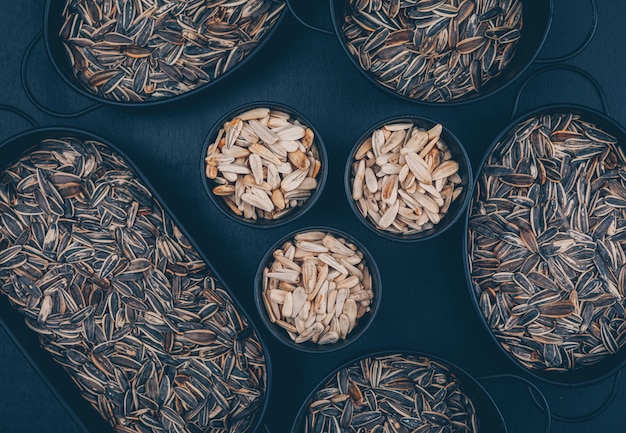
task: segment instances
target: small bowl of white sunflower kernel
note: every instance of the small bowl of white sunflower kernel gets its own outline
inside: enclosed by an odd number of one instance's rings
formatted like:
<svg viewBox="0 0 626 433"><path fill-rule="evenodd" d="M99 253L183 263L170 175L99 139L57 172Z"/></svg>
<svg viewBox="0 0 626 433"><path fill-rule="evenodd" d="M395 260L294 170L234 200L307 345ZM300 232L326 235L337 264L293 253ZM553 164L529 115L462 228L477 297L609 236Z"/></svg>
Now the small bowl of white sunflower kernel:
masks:
<svg viewBox="0 0 626 433"><path fill-rule="evenodd" d="M317 131L305 117L292 108L273 102L257 102L234 109L221 118L210 131L203 147L202 177L206 192L215 205L229 217L248 226L265 228L274 227L290 222L302 215L313 206L321 194L327 177L327 157L324 145Z"/></svg>
<svg viewBox="0 0 626 433"><path fill-rule="evenodd" d="M429 239L445 231L457 221L470 198L469 191L473 180L471 163L465 149L453 133L439 123L429 119L412 116L399 116L382 121L369 129L358 139L347 161L344 176L346 194L351 207L358 219L367 227L379 235L395 241L419 241Z"/></svg>
<svg viewBox="0 0 626 433"><path fill-rule="evenodd" d="M332 351L345 347L363 335L372 323L380 306L381 296L381 277L373 257L363 244L348 234L337 229L325 227L310 227L295 231L281 238L267 252L259 264L254 285L256 306L263 323L276 338L288 346L298 350L315 353Z"/></svg>

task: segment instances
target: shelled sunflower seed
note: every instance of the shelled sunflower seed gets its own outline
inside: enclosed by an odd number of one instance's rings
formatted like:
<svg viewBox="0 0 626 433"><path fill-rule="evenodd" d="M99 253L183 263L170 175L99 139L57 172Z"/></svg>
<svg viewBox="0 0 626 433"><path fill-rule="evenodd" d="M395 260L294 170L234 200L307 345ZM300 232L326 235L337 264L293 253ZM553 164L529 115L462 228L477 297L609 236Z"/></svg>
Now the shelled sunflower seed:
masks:
<svg viewBox="0 0 626 433"><path fill-rule="evenodd" d="M386 432L428 432L435 433L454 432L477 433L479 422L473 403L463 390L455 374L443 364L425 357L401 354L393 354L365 358L347 367L341 369L329 380L318 388L309 403L306 418L298 430L302 433L356 431L365 433Z"/></svg>
<svg viewBox="0 0 626 433"><path fill-rule="evenodd" d="M379 230L397 234L409 235L433 228L447 213L451 204L463 192L458 162L452 160L452 155L441 138L442 126L438 124L427 131L408 121L392 123L375 130L360 146L355 153L352 165L351 194L362 216L370 221Z"/></svg>
<svg viewBox="0 0 626 433"><path fill-rule="evenodd" d="M521 35L522 23L522 2L518 0L349 0L342 29L342 33L348 49L363 70L372 75L377 82L399 94L417 100L432 102L442 102L454 100L472 92L479 92L487 82L501 73L512 60Z"/></svg>
<svg viewBox="0 0 626 433"><path fill-rule="evenodd" d="M63 23L58 32L76 79L84 89L103 98L117 101L137 103L180 95L213 81L227 72L253 52L280 17L285 5L284 0L245 0L233 2L208 2L201 0L186 1L166 0L66 0L62 12Z"/></svg>
<svg viewBox="0 0 626 433"><path fill-rule="evenodd" d="M344 239L325 232L311 231L296 234L294 239L273 252L273 261L263 270L263 299L270 322L282 327L295 343L303 343L309 340L320 345L336 343L347 338L362 317L369 312L374 296L371 275L361 251L353 244Z"/></svg>
<svg viewBox="0 0 626 433"><path fill-rule="evenodd" d="M593 364L618 351L626 342L626 253L626 159L617 139L576 113L546 113L529 118L518 125L495 146L482 170L472 202L468 238L469 263L476 296L485 319L502 346L527 368L550 371L567 371Z"/></svg>
<svg viewBox="0 0 626 433"><path fill-rule="evenodd" d="M257 335L235 306L230 296L212 275L206 263L125 160L105 144L73 137L45 139L0 174L0 289L26 318L26 324L39 335L41 345L66 369L84 397L118 432L247 432L256 424L266 397L267 369L264 350Z"/></svg>
<svg viewBox="0 0 626 433"><path fill-rule="evenodd" d="M319 186L317 178L322 168L314 131L286 113L266 108L255 108L238 115L226 122L219 132L214 142L208 146L206 159L206 177L216 183L211 192L222 199L235 215L251 220L263 219L274 220L284 217L306 202Z"/></svg>

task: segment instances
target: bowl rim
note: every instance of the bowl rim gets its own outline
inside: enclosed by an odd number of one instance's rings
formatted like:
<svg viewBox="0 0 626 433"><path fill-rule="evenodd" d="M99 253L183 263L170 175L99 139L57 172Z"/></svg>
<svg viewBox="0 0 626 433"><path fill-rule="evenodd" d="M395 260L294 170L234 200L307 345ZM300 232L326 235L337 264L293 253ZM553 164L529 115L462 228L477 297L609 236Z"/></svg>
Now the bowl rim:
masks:
<svg viewBox="0 0 626 433"><path fill-rule="evenodd" d="M595 368L604 361L589 366L582 366L566 372L553 372L541 370L532 370L523 366L513 355L503 348L480 310L479 301L473 289L473 281L470 271L469 249L468 240L469 219L471 211L471 203L465 208L463 239L462 238L463 266L467 285L474 310L480 321L484 330L488 334L490 339L518 370L538 381L555 386L567 388L574 388L592 385L600 382L619 373L626 365L626 346L621 348L617 353L605 356L604 360L610 357L616 357L621 355L622 359L615 364L612 368L596 376L589 379L574 381L569 378L565 380L559 380L553 379L584 369ZM474 181L467 195L473 199L474 193L485 164L496 145L515 127L532 116L544 113L552 113L560 111L569 112L576 114L589 115L600 119L614 130L626 136L626 129L618 122L607 114L583 105L571 103L558 103L556 104L547 104L527 111L511 120L500 132L487 148L478 166ZM548 375L555 378L543 376Z"/></svg>
<svg viewBox="0 0 626 433"><path fill-rule="evenodd" d="M333 227L316 225L303 227L290 232L278 239L264 254L260 261L255 274L253 287L255 304L262 323L272 336L286 346L305 353L322 354L338 351L348 346L365 334L374 321L380 308L382 287L382 280L379 268L373 256L363 243L347 232ZM293 239L295 235L313 231L322 231L345 239L350 243L354 244L363 255L372 279L372 286L374 294L374 298L370 306L366 322L360 319L356 326L345 340L333 344L319 345L309 341L297 344L291 340L284 330L269 321L268 314L262 299L263 288L262 284L264 268L273 260L273 252L286 242Z"/></svg>
<svg viewBox="0 0 626 433"><path fill-rule="evenodd" d="M466 149L456 135L441 122L436 121L430 118L413 114L405 114L393 116L377 122L360 135L348 155L344 169L344 190L351 209L359 221L372 232L381 237L389 240L404 243L420 242L431 239L443 233L456 224L468 205L470 197L470 189L474 182L472 164ZM352 197L352 182L351 167L354 160L354 156L361 145L374 131L388 124L408 121L417 122L433 126L441 124L443 129L442 134L450 137L453 142L452 146L458 147L459 161L455 158L460 166L465 165L467 173L467 180L464 186L464 197L455 214L445 214L452 217L443 225L435 225L429 234L415 237L426 231L404 236L377 229L369 219L362 216ZM443 142L451 149L447 140Z"/></svg>
<svg viewBox="0 0 626 433"><path fill-rule="evenodd" d="M41 134L50 134L50 137L68 136L97 141L109 147L123 158L139 180L143 182L154 198L167 213L172 221L205 263L214 278L219 281L222 289L228 294L233 305L247 321L249 326L256 334L265 360L266 372L265 391L262 405L258 410L258 417L249 431L255 431L263 424L269 405L272 388L272 366L269 348L264 335L253 318L242 305L233 291L206 256L204 252L190 235L185 226L181 224L178 218L134 161L121 149L110 141L97 134L81 129L70 126L48 126L34 128L18 133L0 142L0 152L11 146L15 146L21 141L33 137L38 142L29 147L16 150L17 158L39 145ZM68 411L70 416L82 429L84 416L79 415L64 395L42 370L40 366L40 360L32 356L30 351L24 346L21 340L1 317L0 324L7 332L16 345L60 403ZM48 355L43 362L47 365L51 365L62 369L63 367ZM9 166L11 161L0 163L0 168ZM76 388L75 397L84 400ZM107 421L94 408L94 413L98 413L103 423ZM38 349L45 351L39 344L35 343ZM36 334L31 331L34 340L36 343ZM17 310L13 309L16 314L20 314ZM90 407L89 403L85 400L86 404Z"/></svg>
<svg viewBox="0 0 626 433"><path fill-rule="evenodd" d="M46 0L43 17L43 36L47 54L56 72L69 87L78 93L92 100L105 105L128 108L140 108L155 107L168 104L173 104L183 99L194 96L209 89L214 87L219 83L232 76L233 73L239 70L263 48L276 32L286 15L287 5L284 6L277 20L254 49L243 59L229 70L211 81L203 84L189 91L173 96L138 102L127 102L107 99L92 93L83 88L72 78L69 77L63 72L59 58L60 54L56 55L50 40L52 31L50 23L51 19L51 11L53 0Z"/></svg>
<svg viewBox="0 0 626 433"><path fill-rule="evenodd" d="M355 364L364 359L384 356L395 355L419 357L423 357L442 364L454 375L463 382L469 382L476 387L477 391L483 394L485 403L489 405L499 417L498 422L503 428L502 433L507 433L508 429L503 415L500 409L491 395L479 380L458 365L438 356L425 352L402 348L394 349L390 349L376 350L372 352L358 355L344 362L339 365L317 382L316 386L311 390L301 404L292 424L290 433L296 433L299 424L305 415L307 403L311 400L320 387L341 370ZM464 392L473 403L475 396L468 395Z"/></svg>
<svg viewBox="0 0 626 433"><path fill-rule="evenodd" d="M462 96L458 98L449 101L435 102L430 102L412 98L398 93L380 84L377 80L361 67L357 61L348 49L341 33L341 26L334 7L337 2L343 2L347 0L329 0L331 19L335 33L343 50L352 63L368 80L375 87L387 93L410 103L431 107L448 107L459 106L483 100L502 91L523 75L534 62L542 49L548 36L552 23L554 12L554 0L548 0L548 11L545 30L541 36L538 46L532 53L528 62L521 67L509 80L501 80L500 84L489 91L484 93L478 92L470 93L469 97Z"/></svg>
<svg viewBox="0 0 626 433"><path fill-rule="evenodd" d="M297 110L287 105L271 101L257 101L243 104L230 110L214 123L203 141L200 160L202 182L205 192L214 206L231 220L246 226L259 229L269 229L282 226L291 223L306 214L317 202L323 193L328 175L328 157L324 141L318 130L312 122ZM321 166L318 176L318 185L310 197L300 206L276 220L267 220L263 219L251 220L236 215L228 209L219 198L212 193L211 186L213 180L206 178L206 165L205 160L209 146L225 122L229 121L239 114L254 108L267 108L286 112L294 119L300 121L306 127L311 129L315 135L313 144L316 148Z"/></svg>

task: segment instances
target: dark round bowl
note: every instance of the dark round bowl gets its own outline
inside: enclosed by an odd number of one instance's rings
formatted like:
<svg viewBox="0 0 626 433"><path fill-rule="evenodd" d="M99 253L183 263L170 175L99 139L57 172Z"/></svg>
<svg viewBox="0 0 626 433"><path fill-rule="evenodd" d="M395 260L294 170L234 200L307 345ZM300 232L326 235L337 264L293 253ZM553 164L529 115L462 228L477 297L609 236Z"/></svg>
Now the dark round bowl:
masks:
<svg viewBox="0 0 626 433"><path fill-rule="evenodd" d="M441 135L441 139L451 152L454 160L459 163L459 174L462 180L463 191L460 195L451 205L448 211L439 223L432 228L424 231L408 235L397 234L378 229L370 219L364 218L357 207L356 203L352 198L352 164L354 160L354 156L360 146L375 130L392 123L412 122L417 126L427 130L440 123L427 118L410 115L403 115L389 118L379 122L362 134L349 154L344 171L344 184L346 196L351 208L359 221L376 234L382 237L395 241L406 242L421 241L430 239L442 233L452 226L461 216L471 197L469 191L473 183L473 174L470 159L464 147L456 136L444 126Z"/></svg>
<svg viewBox="0 0 626 433"><path fill-rule="evenodd" d="M53 361L53 356L39 345L39 341L32 329L26 325L24 315L13 307L6 296L0 295L0 324L5 327L9 335L42 378L48 387L70 415L84 431L96 431L100 432L111 431L111 426L91 405L80 393L76 385L69 379L68 372L58 363ZM10 164L42 140L66 137L75 137L82 140L91 140L101 142L112 149L125 160L136 175L144 184L188 241L197 252L230 297L234 306L248 322L250 329L254 330L261 345L266 362L266 389L263 403L253 427L248 430L252 432L257 431L261 428L270 399L272 380L272 365L269 352L263 335L223 279L207 259L205 255L152 185L129 157L117 146L93 133L65 126L39 128L18 134L0 143L0 152L2 159L0 170L4 170Z"/></svg>
<svg viewBox="0 0 626 433"><path fill-rule="evenodd" d="M240 106L230 111L219 119L212 128L204 141L200 163L202 180L206 193L216 207L232 220L250 227L261 228L274 228L292 222L303 215L317 202L323 191L328 173L328 158L324 143L319 132L312 123L296 110L288 106L274 102L261 101ZM313 130L315 137L314 145L316 146L321 164L317 187L309 199L300 206L276 220L269 220L263 219L251 220L234 214L221 198L212 193L212 188L218 184L212 180L207 178L205 174L205 159L209 145L213 143L224 123L242 113L252 109L262 107L289 113L292 119L298 120L303 125Z"/></svg>
<svg viewBox="0 0 626 433"><path fill-rule="evenodd" d="M504 419L500 410L496 405L492 397L479 382L461 368L447 361L432 355L418 352L403 350L386 350L364 355L347 362L338 367L330 374L323 378L307 397L302 404L295 418L291 429L291 433L301 433L305 431L304 424L308 410L308 406L321 386L322 386L333 377L341 370L351 366L366 358L392 355L397 354L405 356L421 357L425 357L442 364L448 368L449 372L455 376L461 389L472 402L476 411L480 431L494 433L507 433L507 428Z"/></svg>
<svg viewBox="0 0 626 433"><path fill-rule="evenodd" d="M524 73L535 60L545 41L551 26L553 11L553 0L523 0L523 21L522 36L516 46L516 52L510 63L497 77L493 78L483 85L480 92L471 92L461 97L445 102L429 102L402 95L378 83L373 75L363 69L348 49L343 37L341 29L348 0L330 0L330 8L335 32L347 56L357 69L374 85L390 94L409 102L431 106L454 106L482 100L504 89Z"/></svg>
<svg viewBox="0 0 626 433"><path fill-rule="evenodd" d="M514 365L537 380L554 385L569 387L583 386L597 383L615 374L626 365L626 346L622 347L617 353L607 356L599 362L592 365L582 367L565 372L547 371L526 368L510 353L501 346L482 313L479 304L479 294L473 288L473 282L470 271L469 251L468 238L469 220L471 205L466 209L464 225L465 229L463 239L464 267L468 286L475 310L491 339ZM510 123L491 144L487 150L480 164L470 196L473 197L477 183L483 171L484 166L495 146L521 122L540 113L550 114L563 113L570 113L579 114L584 120L594 123L603 130L613 135L624 150L623 143L626 143L626 130L617 122L607 115L587 107L573 104L556 104L541 107L526 113Z"/></svg>
<svg viewBox="0 0 626 433"><path fill-rule="evenodd" d="M236 71L240 69L253 57L259 52L275 32L286 14L286 5L282 10L277 21L265 35L257 46L251 53L225 73L211 81L179 95L140 102L127 102L113 100L101 97L86 90L76 78L67 58L66 52L58 32L63 23L62 13L66 0L47 0L44 13L44 27L43 34L47 53L55 69L68 86L81 95L103 104L120 107L152 107L174 102L197 94L211 87L218 86L226 78Z"/></svg>
<svg viewBox="0 0 626 433"><path fill-rule="evenodd" d="M381 300L382 281L378 267L371 253L363 244L352 236L338 229L320 226L314 226L296 230L280 238L264 255L257 269L254 282L254 298L258 313L264 325L272 335L286 346L303 352L314 353L328 353L344 348L356 340L364 334L373 322L380 306ZM297 234L311 231L320 231L332 234L336 237L340 237L353 244L362 252L363 257L371 276L374 295L369 311L360 319L353 330L348 334L346 339L333 344L320 345L309 341L298 344L291 340L286 331L270 321L263 299L263 270L273 259L273 252L291 239Z"/></svg>

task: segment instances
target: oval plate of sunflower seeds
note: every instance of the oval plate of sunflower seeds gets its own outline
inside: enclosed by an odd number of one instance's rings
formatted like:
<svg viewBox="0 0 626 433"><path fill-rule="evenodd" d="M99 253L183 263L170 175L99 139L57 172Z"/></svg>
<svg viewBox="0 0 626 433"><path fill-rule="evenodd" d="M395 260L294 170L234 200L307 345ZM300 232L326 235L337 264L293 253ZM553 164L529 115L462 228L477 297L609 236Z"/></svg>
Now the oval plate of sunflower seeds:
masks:
<svg viewBox="0 0 626 433"><path fill-rule="evenodd" d="M552 2L537 0L514 1L510 0L434 0L413 1L397 0L386 1L374 0L330 0L335 30L346 53L354 65L376 86L409 102L436 105L457 105L482 99L501 90L521 75L532 63L541 49L549 31L552 18Z"/></svg>
<svg viewBox="0 0 626 433"><path fill-rule="evenodd" d="M494 340L513 362L535 377L547 382L571 385L596 382L613 373L626 362L626 296L626 256L624 252L626 208L626 159L623 148L626 131L608 116L589 108L573 105L560 105L540 108L515 120L491 145L480 167L467 215L464 244L466 274L476 309Z"/></svg>
<svg viewBox="0 0 626 433"><path fill-rule="evenodd" d="M303 403L291 429L291 433L336 432L348 431L371 432L393 431L398 432L439 432L454 431L472 433L483 431L502 433L507 431L503 418L491 397L479 383L467 373L446 361L422 353L386 351L360 357L346 363L322 380Z"/></svg>
<svg viewBox="0 0 626 433"><path fill-rule="evenodd" d="M51 388L75 409L74 416L91 431L107 431L252 432L259 426L267 404L271 377L269 357L260 334L201 253L134 165L111 144L86 132L65 128L44 128L21 134L0 145L9 163L0 174L0 247L1 315L11 334L29 353ZM36 334L43 349L35 349Z"/></svg>
<svg viewBox="0 0 626 433"><path fill-rule="evenodd" d="M150 106L173 101L196 93L219 82L257 53L278 26L285 9L284 0L249 0L233 2L123 0L47 1L45 12L44 37L49 56L57 71L70 86L82 94L103 103L121 106Z"/></svg>

